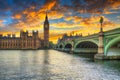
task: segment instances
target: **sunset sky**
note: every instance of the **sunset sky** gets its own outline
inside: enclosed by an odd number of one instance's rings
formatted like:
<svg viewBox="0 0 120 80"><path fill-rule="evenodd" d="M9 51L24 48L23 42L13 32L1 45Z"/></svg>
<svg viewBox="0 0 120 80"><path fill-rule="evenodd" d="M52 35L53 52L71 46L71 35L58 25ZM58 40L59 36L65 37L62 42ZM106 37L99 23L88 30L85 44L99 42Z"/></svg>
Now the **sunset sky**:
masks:
<svg viewBox="0 0 120 80"><path fill-rule="evenodd" d="M26 30L38 30L41 37L43 37L43 23L45 19L45 15L46 11L47 11L50 24L50 41L54 41L52 42L56 43L57 39L63 35L65 33L71 34L74 30L74 33L86 35L89 33L89 34L98 33L99 31L100 24L99 23L100 16L103 16L104 20L103 27L104 25L104 31L110 30L112 29L119 28L120 26L120 0L0 0L0 34L4 34L5 35L9 33L14 34L14 33L18 35L19 35L19 32L21 29Z"/></svg>

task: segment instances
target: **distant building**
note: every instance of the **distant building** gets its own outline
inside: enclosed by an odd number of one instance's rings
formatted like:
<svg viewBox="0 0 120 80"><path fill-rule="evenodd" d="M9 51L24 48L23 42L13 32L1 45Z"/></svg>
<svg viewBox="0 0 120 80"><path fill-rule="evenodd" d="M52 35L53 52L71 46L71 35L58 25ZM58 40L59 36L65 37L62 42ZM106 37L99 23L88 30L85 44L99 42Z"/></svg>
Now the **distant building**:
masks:
<svg viewBox="0 0 120 80"><path fill-rule="evenodd" d="M59 38L57 42L57 44L61 42L66 42L64 41L71 40L77 38L82 37L82 34L77 34L73 36L73 35L68 36L67 34L64 34L61 39Z"/></svg>
<svg viewBox="0 0 120 80"><path fill-rule="evenodd" d="M46 15L46 16L44 24L44 40L40 39L38 35L38 31L32 31L32 36L31 34L30 36L28 31L22 31L21 29L20 33L20 37L16 37L16 35L14 34L10 35L12 34L8 34L7 36L2 36L4 35L0 34L0 49L32 49L47 48L45 47L49 48L49 24L47 14Z"/></svg>

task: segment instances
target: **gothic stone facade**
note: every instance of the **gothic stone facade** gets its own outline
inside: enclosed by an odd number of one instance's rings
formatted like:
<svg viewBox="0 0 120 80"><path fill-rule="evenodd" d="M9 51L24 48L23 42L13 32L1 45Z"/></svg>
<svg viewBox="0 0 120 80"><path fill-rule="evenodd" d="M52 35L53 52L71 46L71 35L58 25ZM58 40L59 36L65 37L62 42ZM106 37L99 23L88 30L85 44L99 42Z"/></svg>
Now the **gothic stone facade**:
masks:
<svg viewBox="0 0 120 80"><path fill-rule="evenodd" d="M0 49L37 49L42 48L42 45L41 44L43 40L40 39L38 35L38 31L32 31L32 36L29 36L29 35L28 31L24 32L25 31L20 31L20 37L15 37L15 34L14 36L13 34L11 38L10 34L7 36L2 36L2 33L0 36Z"/></svg>

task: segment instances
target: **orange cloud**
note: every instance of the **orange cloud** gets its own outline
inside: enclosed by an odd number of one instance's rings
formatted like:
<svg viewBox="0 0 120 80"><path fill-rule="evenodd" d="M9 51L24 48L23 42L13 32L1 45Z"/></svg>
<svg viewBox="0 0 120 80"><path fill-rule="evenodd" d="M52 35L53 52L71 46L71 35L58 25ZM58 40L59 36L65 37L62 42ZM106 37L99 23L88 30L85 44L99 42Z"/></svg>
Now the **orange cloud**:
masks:
<svg viewBox="0 0 120 80"><path fill-rule="evenodd" d="M0 20L0 23L4 22L2 21L4 20Z"/></svg>
<svg viewBox="0 0 120 80"><path fill-rule="evenodd" d="M63 13L60 13L56 11L52 11L48 13L49 19L59 19L65 16L64 15Z"/></svg>
<svg viewBox="0 0 120 80"><path fill-rule="evenodd" d="M57 0L49 0L40 10L40 12L44 12L48 10L50 10L54 7L57 2Z"/></svg>
<svg viewBox="0 0 120 80"><path fill-rule="evenodd" d="M103 4L106 4L103 6L106 6L102 9L104 10L103 13L104 14L111 14L118 13L117 9L120 9L120 0L107 0L107 2ZM116 11L110 11L111 9L114 10Z"/></svg>
<svg viewBox="0 0 120 80"><path fill-rule="evenodd" d="M61 38L63 34L58 34L56 35L55 33L51 33L53 34L50 34L50 39L48 40L55 42L53 43L57 43L58 38Z"/></svg>
<svg viewBox="0 0 120 80"><path fill-rule="evenodd" d="M76 16L68 16L64 18L66 21L70 21L71 20L75 23L80 22L82 19L82 17Z"/></svg>
<svg viewBox="0 0 120 80"><path fill-rule="evenodd" d="M74 17L72 16L68 16L64 18L66 21L69 21L74 19Z"/></svg>
<svg viewBox="0 0 120 80"><path fill-rule="evenodd" d="M28 13L27 17L31 17L32 18L36 17L36 12L32 11L33 12L29 12L29 15Z"/></svg>
<svg viewBox="0 0 120 80"><path fill-rule="evenodd" d="M58 28L64 28L62 29L67 28L69 29L72 28L80 27L80 24L76 24L64 22L61 22L57 23L52 23L51 26Z"/></svg>
<svg viewBox="0 0 120 80"><path fill-rule="evenodd" d="M107 5L109 5L113 8L120 7L120 1L118 0L108 0L110 4Z"/></svg>
<svg viewBox="0 0 120 80"><path fill-rule="evenodd" d="M13 17L13 18L18 19L22 18L22 15L20 14L15 14Z"/></svg>
<svg viewBox="0 0 120 80"><path fill-rule="evenodd" d="M104 9L103 14L115 14L120 12L117 11L109 11L106 9Z"/></svg>
<svg viewBox="0 0 120 80"><path fill-rule="evenodd" d="M5 21L1 20L0 21L0 26L1 28L4 24L2 23Z"/></svg>
<svg viewBox="0 0 120 80"><path fill-rule="evenodd" d="M106 23L105 21L103 25L104 27L108 27L113 26L111 27L116 26L116 24L112 22L108 21L106 21Z"/></svg>

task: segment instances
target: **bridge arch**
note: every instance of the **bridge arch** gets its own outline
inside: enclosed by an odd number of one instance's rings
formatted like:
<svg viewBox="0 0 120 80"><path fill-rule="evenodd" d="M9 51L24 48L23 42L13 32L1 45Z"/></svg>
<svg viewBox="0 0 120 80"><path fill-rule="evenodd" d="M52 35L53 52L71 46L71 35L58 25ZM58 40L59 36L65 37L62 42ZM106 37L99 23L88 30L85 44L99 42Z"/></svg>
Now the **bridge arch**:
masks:
<svg viewBox="0 0 120 80"><path fill-rule="evenodd" d="M80 42L77 46L76 44L76 48L98 48L98 47L95 43L88 41L83 41L85 42Z"/></svg>
<svg viewBox="0 0 120 80"><path fill-rule="evenodd" d="M82 41L78 41L74 46L74 50L80 43L85 42L89 42L95 44L97 46L98 46L98 42L93 40L86 40Z"/></svg>
<svg viewBox="0 0 120 80"><path fill-rule="evenodd" d="M64 48L72 48L72 44L68 43L67 43Z"/></svg>
<svg viewBox="0 0 120 80"><path fill-rule="evenodd" d="M107 44L104 49L105 51L105 55L107 55L107 53L110 47L111 47L115 44L119 42L120 42L120 36L117 37L113 39L109 42Z"/></svg>
<svg viewBox="0 0 120 80"><path fill-rule="evenodd" d="M58 45L55 47L58 48Z"/></svg>
<svg viewBox="0 0 120 80"><path fill-rule="evenodd" d="M59 47L61 50L63 48L63 44L60 44Z"/></svg>
<svg viewBox="0 0 120 80"><path fill-rule="evenodd" d="M78 43L74 46L75 53L76 52L84 52L82 53L86 52L84 53L90 53L88 52L93 53L97 53L98 49L98 44L95 43L91 41L82 41Z"/></svg>

